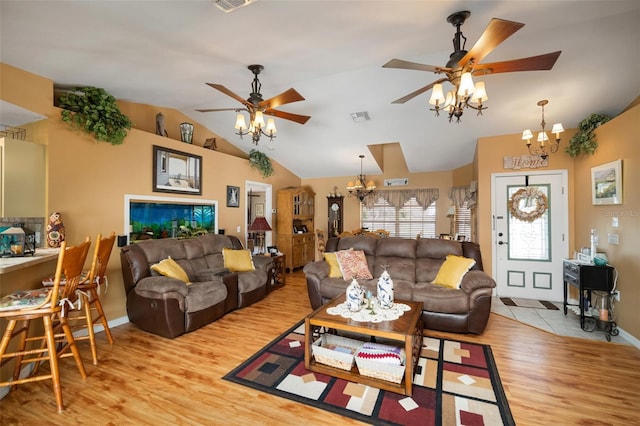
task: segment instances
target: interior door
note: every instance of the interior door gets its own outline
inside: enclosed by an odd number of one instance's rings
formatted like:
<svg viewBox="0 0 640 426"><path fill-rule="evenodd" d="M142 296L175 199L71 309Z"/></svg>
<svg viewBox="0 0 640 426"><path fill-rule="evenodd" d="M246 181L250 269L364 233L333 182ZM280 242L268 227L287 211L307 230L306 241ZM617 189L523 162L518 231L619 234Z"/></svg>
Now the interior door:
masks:
<svg viewBox="0 0 640 426"><path fill-rule="evenodd" d="M554 301L563 301L562 259L568 255L568 204L566 191L567 175L565 170L559 171L506 174L496 174L492 175L493 207L493 240L494 278L497 283L496 293L500 297L510 297Z"/></svg>

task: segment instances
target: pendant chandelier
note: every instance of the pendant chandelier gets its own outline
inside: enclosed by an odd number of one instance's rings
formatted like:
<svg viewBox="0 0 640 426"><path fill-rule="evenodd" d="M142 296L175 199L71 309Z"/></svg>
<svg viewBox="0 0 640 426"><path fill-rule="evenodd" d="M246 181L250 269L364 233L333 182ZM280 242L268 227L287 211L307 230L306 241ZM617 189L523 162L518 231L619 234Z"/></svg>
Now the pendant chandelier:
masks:
<svg viewBox="0 0 640 426"><path fill-rule="evenodd" d="M355 184L352 180L347 184L348 197L356 196L360 202L361 202L375 191L376 187L375 183L371 180L367 181L366 177L363 173L363 161L364 155L359 155L361 163L361 173L356 177Z"/></svg>
<svg viewBox="0 0 640 426"><path fill-rule="evenodd" d="M524 130L522 134L522 140L526 140L526 144L529 152L532 155L539 155L543 160L547 159L549 154L557 152L561 140L559 134L565 131L561 123L554 123L551 132L555 134L555 141L550 141L550 140L545 130L546 123L544 119L544 107L548 104L549 100L541 100L536 104L541 107L542 111L541 131L538 134L536 140L539 143L536 145L532 144L533 134L530 129Z"/></svg>

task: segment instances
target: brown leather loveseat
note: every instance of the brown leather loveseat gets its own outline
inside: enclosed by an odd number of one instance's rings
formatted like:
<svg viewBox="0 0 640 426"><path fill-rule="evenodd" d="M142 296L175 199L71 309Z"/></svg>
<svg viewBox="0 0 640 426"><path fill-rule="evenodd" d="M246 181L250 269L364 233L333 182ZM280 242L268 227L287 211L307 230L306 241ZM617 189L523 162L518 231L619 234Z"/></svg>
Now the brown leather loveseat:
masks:
<svg viewBox="0 0 640 426"><path fill-rule="evenodd" d="M130 321L143 330L166 337L172 338L209 324L232 310L248 306L264 298L272 272L272 258L264 256L255 256L252 260L256 270L233 272L224 267L223 248L242 250L241 242L234 236L208 234L190 239L166 239L146 240L121 248L121 264L127 300L127 312ZM160 262L170 257L188 274L189 284L175 278L164 276L152 270L151 266Z"/></svg>
<svg viewBox="0 0 640 426"><path fill-rule="evenodd" d="M328 239L325 252L332 252L351 249L364 251L369 270L374 279L358 279L358 282L375 295L378 278L386 268L394 283L394 297L398 300L410 300L423 302L422 316L424 328L451 332L481 334L484 330L490 314L492 291L496 284L494 280L483 271L482 260L479 246L475 243L436 239L377 238L371 236L337 237ZM329 278L330 265L324 260L307 264L304 268L311 305L315 309L337 296L345 293L345 289L351 283L341 278ZM448 254L475 259L475 264L463 277L459 288L450 288L432 283L445 260Z"/></svg>

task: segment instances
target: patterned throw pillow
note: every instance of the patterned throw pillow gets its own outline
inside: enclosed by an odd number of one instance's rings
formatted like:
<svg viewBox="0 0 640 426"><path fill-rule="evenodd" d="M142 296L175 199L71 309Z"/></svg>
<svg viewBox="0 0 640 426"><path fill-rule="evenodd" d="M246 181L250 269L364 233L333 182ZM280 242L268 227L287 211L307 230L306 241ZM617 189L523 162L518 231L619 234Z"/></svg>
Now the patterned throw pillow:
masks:
<svg viewBox="0 0 640 426"><path fill-rule="evenodd" d="M236 250L228 248L223 248L224 267L227 268L232 272L243 272L256 270L254 265L251 257L251 253L247 250Z"/></svg>
<svg viewBox="0 0 640 426"><path fill-rule="evenodd" d="M174 260L170 257L166 258L158 263L151 266L150 269L159 273L164 276L174 278L189 283L189 278L187 274L181 266Z"/></svg>
<svg viewBox="0 0 640 426"><path fill-rule="evenodd" d="M353 279L372 279L373 277L369 269L364 252L360 250L343 250L337 252L336 255L342 274L344 280L349 281Z"/></svg>
<svg viewBox="0 0 640 426"><path fill-rule="evenodd" d="M460 288L460 284L465 274L475 265L476 261L472 259L453 255L447 255L445 262L442 265L433 283L456 289Z"/></svg>

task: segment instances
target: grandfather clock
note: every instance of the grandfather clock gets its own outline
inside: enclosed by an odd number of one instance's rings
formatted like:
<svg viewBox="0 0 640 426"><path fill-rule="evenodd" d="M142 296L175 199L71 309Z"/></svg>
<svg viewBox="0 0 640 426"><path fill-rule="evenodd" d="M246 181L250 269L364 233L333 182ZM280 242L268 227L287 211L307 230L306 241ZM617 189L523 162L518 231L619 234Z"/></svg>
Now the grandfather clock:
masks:
<svg viewBox="0 0 640 426"><path fill-rule="evenodd" d="M328 237L338 236L339 234L343 232L343 195L334 195L327 196L328 204Z"/></svg>

